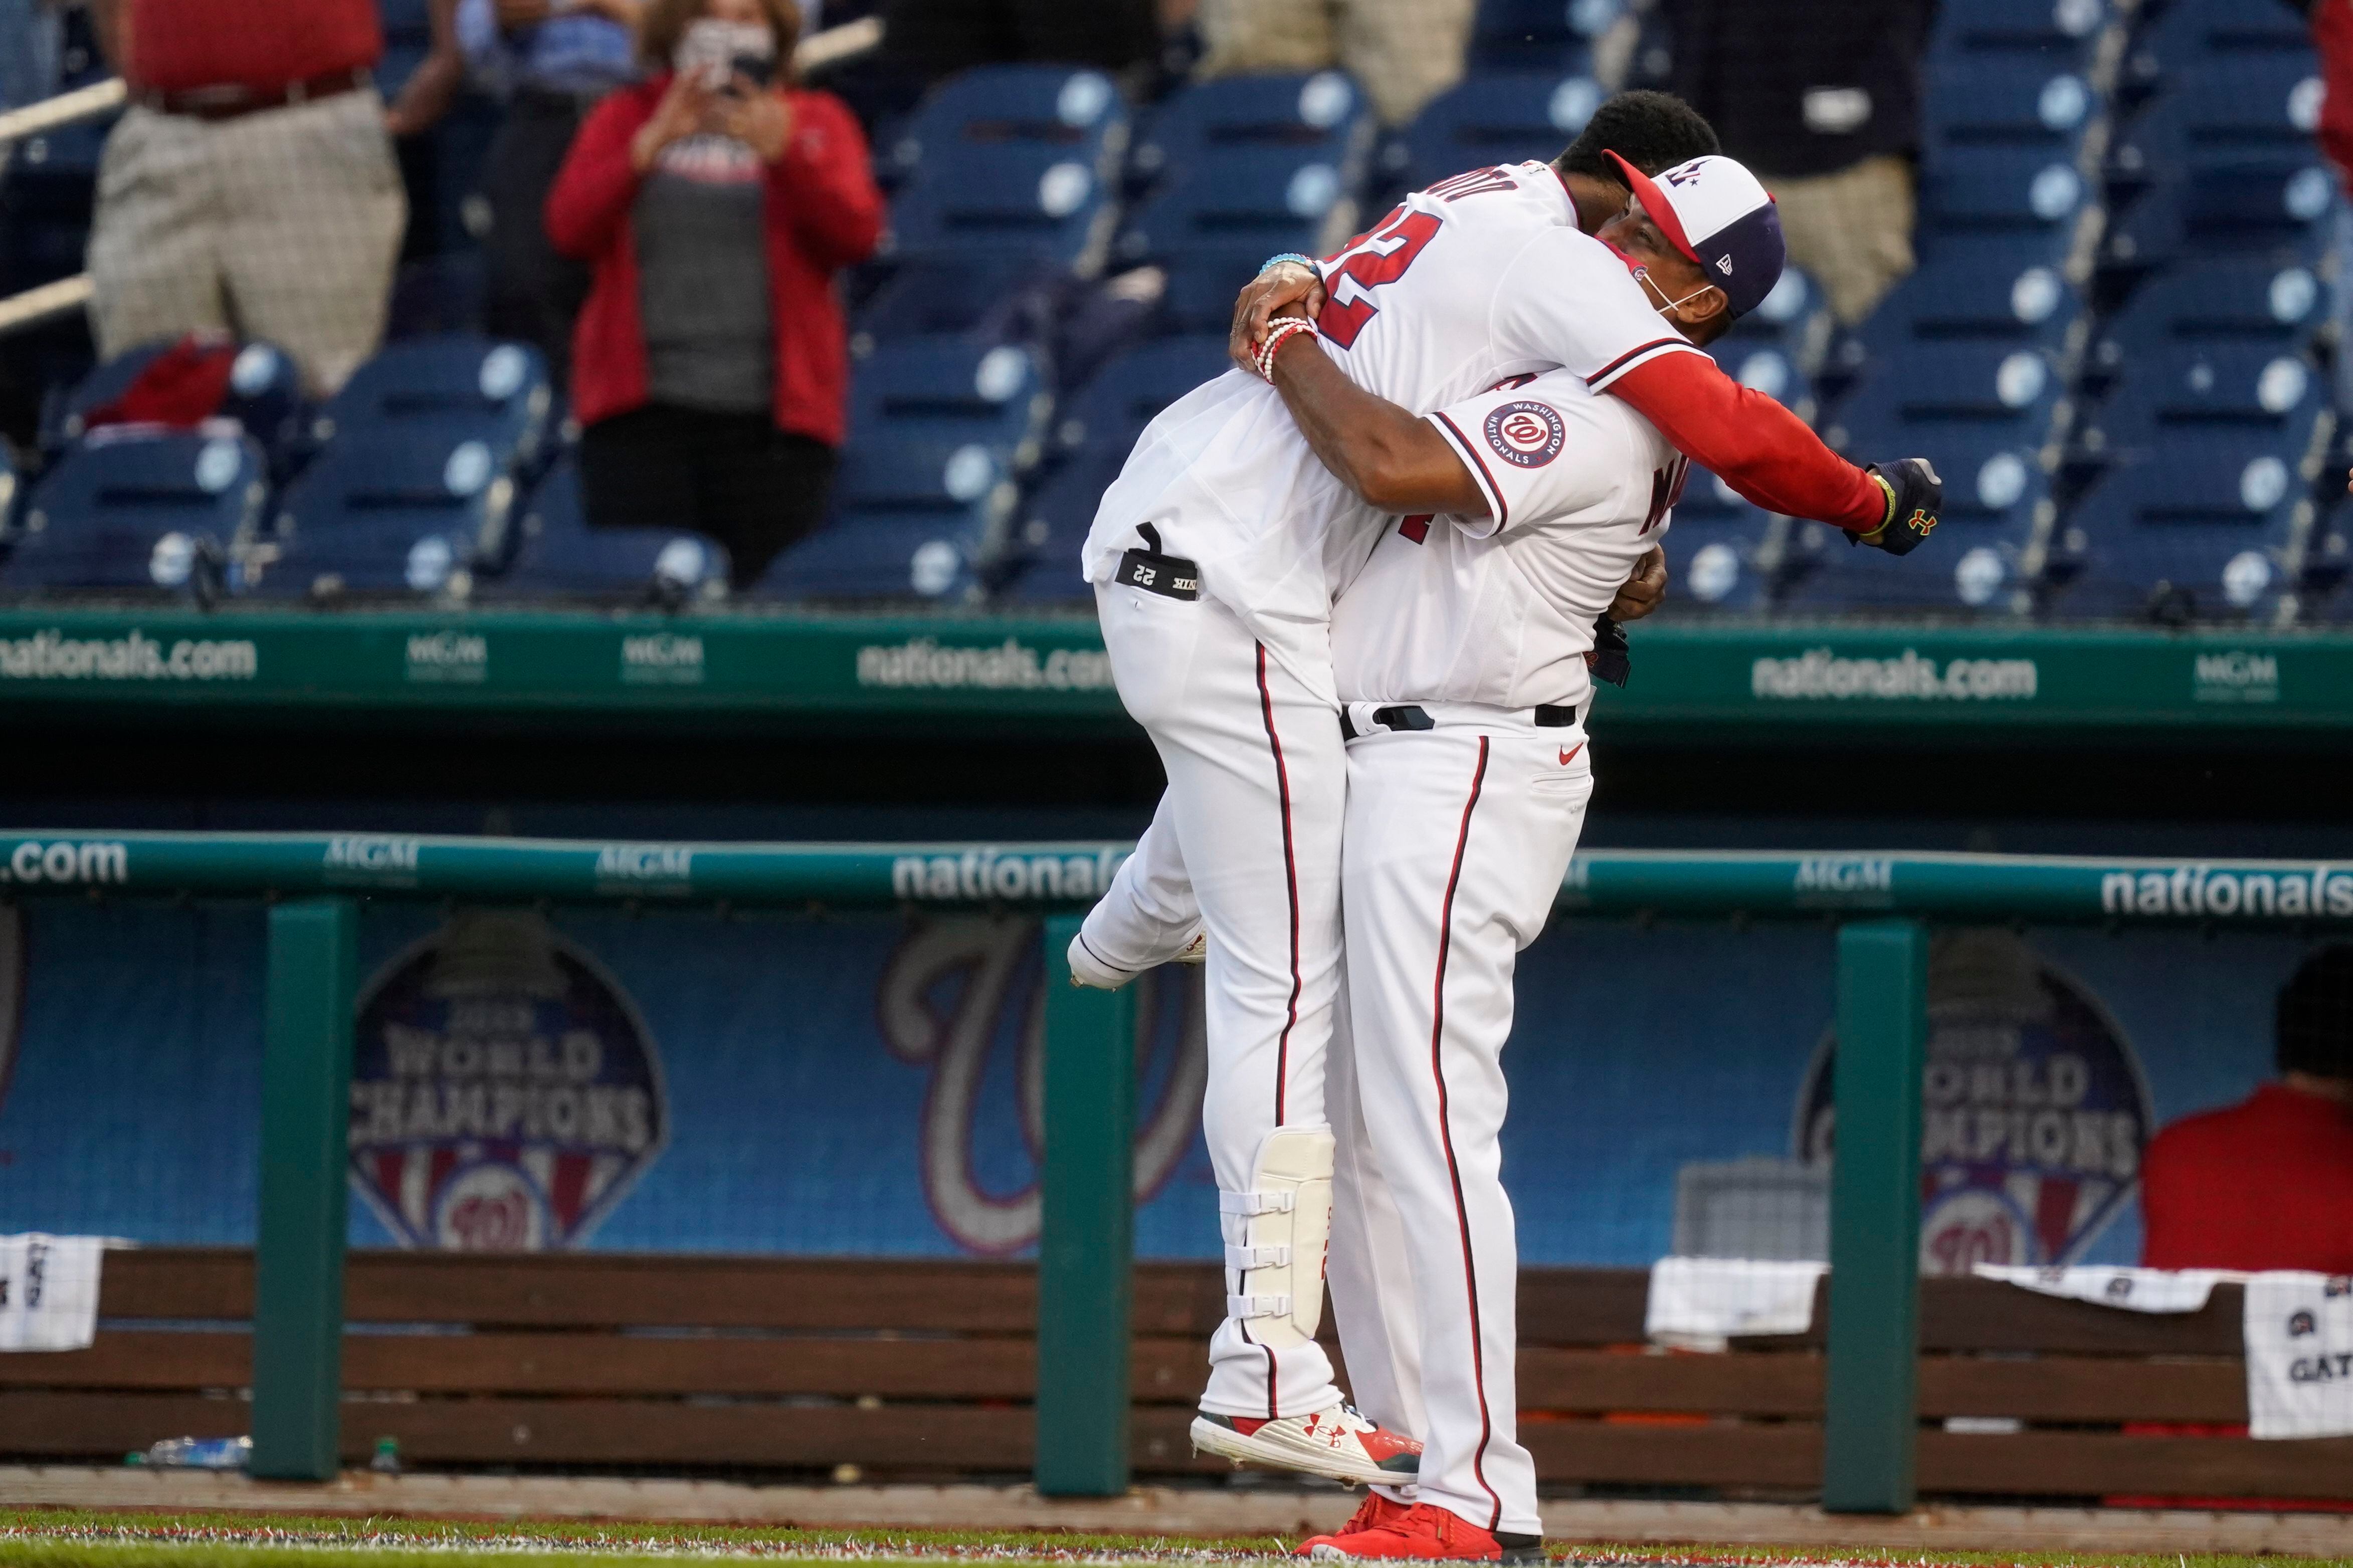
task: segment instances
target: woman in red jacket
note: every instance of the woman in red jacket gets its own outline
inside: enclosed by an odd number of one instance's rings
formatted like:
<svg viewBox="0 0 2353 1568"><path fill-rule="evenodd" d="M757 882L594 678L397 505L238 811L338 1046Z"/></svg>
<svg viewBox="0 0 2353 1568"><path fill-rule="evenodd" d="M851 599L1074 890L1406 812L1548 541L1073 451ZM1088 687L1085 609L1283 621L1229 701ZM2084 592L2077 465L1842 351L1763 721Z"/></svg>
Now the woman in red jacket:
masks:
<svg viewBox="0 0 2353 1568"><path fill-rule="evenodd" d="M639 49L655 74L604 100L581 128L545 204L548 234L558 251L593 264L592 288L575 330L572 402L584 428L580 456L585 511L590 526L691 526L729 547L735 586L745 586L819 520L843 433L848 349L833 275L868 257L879 237L883 211L859 126L839 99L786 86L798 25L791 0L649 0L640 18Z"/></svg>

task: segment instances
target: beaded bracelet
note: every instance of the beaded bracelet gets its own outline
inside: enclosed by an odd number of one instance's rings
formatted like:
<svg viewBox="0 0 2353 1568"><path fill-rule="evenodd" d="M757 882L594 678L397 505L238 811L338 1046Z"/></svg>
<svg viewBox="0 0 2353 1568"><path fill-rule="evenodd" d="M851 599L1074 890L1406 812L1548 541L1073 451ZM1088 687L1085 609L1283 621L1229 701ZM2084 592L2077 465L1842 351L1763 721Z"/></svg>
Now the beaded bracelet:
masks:
<svg viewBox="0 0 2353 1568"><path fill-rule="evenodd" d="M1261 275L1279 265L1285 263L1294 263L1314 269L1315 265L1314 258L1298 253L1282 253L1270 258L1261 265Z"/></svg>
<svg viewBox="0 0 2353 1568"><path fill-rule="evenodd" d="M1302 333L1313 334L1315 329L1313 323L1295 316L1277 319L1270 328L1266 337L1254 352L1254 363L1261 376L1271 384L1275 355L1280 347L1289 337Z"/></svg>

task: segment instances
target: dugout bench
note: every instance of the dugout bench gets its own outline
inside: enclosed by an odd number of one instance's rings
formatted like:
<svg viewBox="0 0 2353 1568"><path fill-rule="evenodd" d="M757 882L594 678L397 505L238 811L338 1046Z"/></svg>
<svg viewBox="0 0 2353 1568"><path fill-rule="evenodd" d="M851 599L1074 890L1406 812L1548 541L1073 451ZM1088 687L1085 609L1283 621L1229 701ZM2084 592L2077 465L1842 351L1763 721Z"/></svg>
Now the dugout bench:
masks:
<svg viewBox="0 0 2353 1568"><path fill-rule="evenodd" d="M62 840L0 832L11 897L261 897L269 900L257 1247L251 1254L161 1249L109 1256L100 1342L83 1353L0 1357L0 1455L111 1457L164 1436L252 1434L257 1476L323 1479L386 1435L421 1463L907 1468L925 1474L1033 1474L1041 1493L1114 1495L1132 1475L1195 1468L1183 1436L1223 1289L1214 1268L1133 1265L1134 996L1066 985L1074 895L1061 872L1112 864L1116 846L641 845L569 841L153 833ZM1038 1266L387 1254L345 1256L349 1090L361 899L885 907L925 902L932 862L1019 873L955 884L938 901L1048 913L1043 1225ZM2115 1322L2105 1310L1916 1275L1928 921L2353 924L2353 868L2284 863L2179 864L1996 856L1599 851L1577 858L1557 906L1575 916L1798 919L1836 926L1838 1051L1830 1273L1812 1334L1699 1359L1643 1348L1641 1273L1535 1270L1523 1281L1525 1435L1544 1479L1590 1485L1815 1492L1831 1510L1904 1511L1917 1492L2353 1498L2353 1445L2141 1435L2126 1423L2242 1418L2234 1290L2189 1319ZM1947 1415L2004 1428L1954 1431Z"/></svg>
<svg viewBox="0 0 2353 1568"><path fill-rule="evenodd" d="M1023 1264L601 1255L494 1256L366 1251L349 1258L338 1451L363 1463L384 1436L420 1465L628 1468L828 1474L846 1463L878 1479L1021 1479L1035 1460L1037 1270ZM2244 1425L2239 1288L2221 1286L2201 1311L2174 1316L2129 1313L1976 1279L1923 1283L1917 1461L1921 1489L1953 1496L2353 1500L2353 1440L2275 1441L2125 1431L2132 1424ZM1824 1345L1821 1334L1740 1341L1721 1355L1662 1352L1641 1343L1647 1274L1636 1269L1536 1269L1523 1279L1522 1433L1546 1484L1810 1498L1823 1485ZM105 1462L165 1435L236 1436L249 1430L255 1259L246 1250L158 1248L108 1255L100 1338L87 1352L0 1357L0 1457ZM1225 1461L1192 1456L1186 1434L1224 1288L1213 1266L1146 1263L1134 1270L1129 1445L1140 1475L1218 1474ZM1945 1431L1949 1417L2016 1429Z"/></svg>

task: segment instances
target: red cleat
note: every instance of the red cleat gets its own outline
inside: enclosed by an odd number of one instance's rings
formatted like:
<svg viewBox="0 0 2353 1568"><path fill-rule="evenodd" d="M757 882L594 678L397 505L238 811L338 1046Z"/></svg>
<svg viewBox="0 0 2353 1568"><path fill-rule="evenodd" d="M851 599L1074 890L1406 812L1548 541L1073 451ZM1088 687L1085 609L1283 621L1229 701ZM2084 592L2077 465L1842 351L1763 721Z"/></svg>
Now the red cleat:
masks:
<svg viewBox="0 0 2353 1568"><path fill-rule="evenodd" d="M1311 1538L1301 1545L1296 1554L1318 1560L1387 1559L1430 1562L1471 1561L1534 1565L1546 1561L1541 1543L1506 1545L1493 1534L1434 1504L1418 1504L1409 1509L1394 1509L1387 1517L1360 1529L1356 1519L1339 1533ZM1361 1521L1369 1510L1370 1502L1357 1516Z"/></svg>
<svg viewBox="0 0 2353 1568"><path fill-rule="evenodd" d="M1369 1491L1351 1519L1335 1531L1315 1540L1328 1540L1375 1529L1407 1513L1412 1505L1394 1501L1377 1491Z"/></svg>

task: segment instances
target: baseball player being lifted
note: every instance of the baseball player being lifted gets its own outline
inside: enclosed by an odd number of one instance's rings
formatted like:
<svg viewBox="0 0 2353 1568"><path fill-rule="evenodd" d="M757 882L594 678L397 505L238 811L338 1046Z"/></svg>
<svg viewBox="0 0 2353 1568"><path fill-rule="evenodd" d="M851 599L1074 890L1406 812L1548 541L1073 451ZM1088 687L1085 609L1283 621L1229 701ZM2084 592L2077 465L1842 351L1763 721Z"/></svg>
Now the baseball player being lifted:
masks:
<svg viewBox="0 0 2353 1568"><path fill-rule="evenodd" d="M1274 383L1316 454L1367 501L1399 512L1334 609L1333 652L1348 762L1342 875L1348 1045L1335 1051L1330 1108L1340 1128L1332 1291L1357 1397L1381 1423L1420 1434L1424 1443L1412 1506L1376 1492L1343 1531L1305 1544L1313 1556L1540 1559L1534 1464L1515 1437L1516 1250L1512 1206L1501 1180L1499 1138L1508 1098L1500 1058L1513 1022L1515 956L1544 930L1581 829L1594 779L1587 731L1594 627L1633 563L1667 529L1689 465L1648 419L1560 370L1417 418L1361 391L1324 355L1288 334L1274 356ZM1783 257L1768 196L1739 164L1712 156L1668 169L1657 183L1629 170L1635 204L1599 236L1636 258L1671 298L1702 286L1724 256L1759 289L1778 279Z"/></svg>
<svg viewBox="0 0 2353 1568"><path fill-rule="evenodd" d="M1211 1451L1352 1480L1392 1479L1418 1469L1417 1445L1349 1411L1317 1344L1335 1154L1324 1085L1340 968L1340 833L1346 780L1330 654L1330 605L1378 541L1380 521L1317 458L1266 381L1230 373L1178 400L1151 423L1102 503L1083 555L1122 701L1153 738L1169 783L1155 829L1164 850L1130 882L1188 881L1208 936L1204 1130L1219 1190L1230 1293L1193 1435ZM1352 383L1419 416L1465 401L1513 377L1560 368L1640 407L1680 447L1760 506L1835 523L1900 553L1925 539L1938 500L1933 474L1913 462L1866 472L1834 456L1781 406L1731 382L1695 347L1771 286L1752 281L1757 261L1725 252L1720 280L1669 296L1629 257L1579 232L1577 205L1554 167L1532 163L1470 173L1416 195L1318 271L1331 292L1317 326L1282 321L1271 328L1260 359L1312 331ZM1133 964L1115 931L1092 929L1072 963L1079 979L1117 984Z"/></svg>

